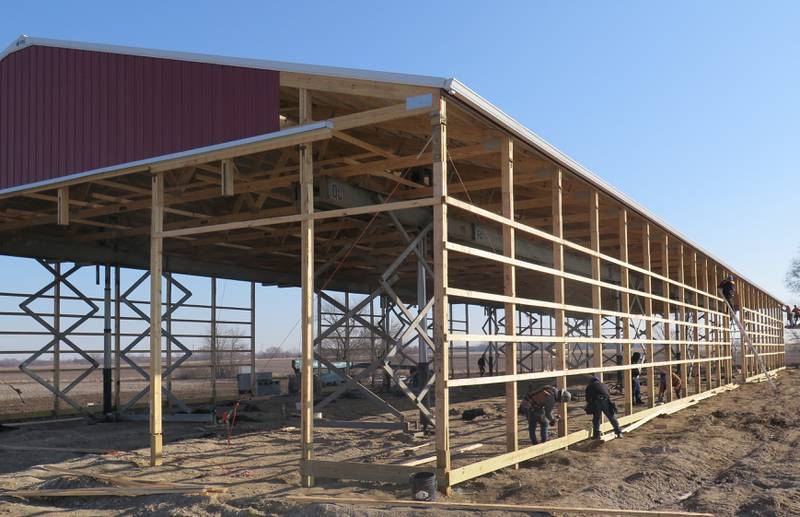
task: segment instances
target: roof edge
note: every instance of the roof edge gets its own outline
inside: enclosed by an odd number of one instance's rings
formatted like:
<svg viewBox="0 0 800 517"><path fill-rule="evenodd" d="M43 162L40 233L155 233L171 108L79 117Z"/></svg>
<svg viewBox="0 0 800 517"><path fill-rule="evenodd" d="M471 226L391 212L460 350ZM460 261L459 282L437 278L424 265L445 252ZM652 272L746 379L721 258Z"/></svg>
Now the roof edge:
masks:
<svg viewBox="0 0 800 517"><path fill-rule="evenodd" d="M239 58L219 55L163 50L75 41L33 37L21 33L0 55L0 61L12 53L34 46L39 46L90 51L193 62L231 66L324 76L422 87L446 89L449 79L440 77L379 71L341 67L336 67L250 58Z"/></svg>

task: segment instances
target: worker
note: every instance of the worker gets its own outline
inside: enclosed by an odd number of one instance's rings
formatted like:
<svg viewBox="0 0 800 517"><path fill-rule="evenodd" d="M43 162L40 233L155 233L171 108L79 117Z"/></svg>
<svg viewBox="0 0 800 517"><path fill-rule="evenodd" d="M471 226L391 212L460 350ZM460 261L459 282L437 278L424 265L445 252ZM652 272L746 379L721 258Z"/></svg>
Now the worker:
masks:
<svg viewBox="0 0 800 517"><path fill-rule="evenodd" d="M657 402L664 403L664 396L667 390L666 373L663 369L660 373L660 379L659 392ZM673 371L671 375L672 384L674 393L677 398L680 398L680 394L682 386L682 382L680 377Z"/></svg>
<svg viewBox="0 0 800 517"><path fill-rule="evenodd" d="M622 438L622 432L615 416L616 410L615 404L611 401L608 386L600 381L598 377L592 377L585 390L586 402L586 413L592 415L593 439L597 440L601 439L600 424L603 415L605 415L613 426L614 433L618 438Z"/></svg>
<svg viewBox="0 0 800 517"><path fill-rule="evenodd" d="M488 366L489 374L490 376L495 374L494 367L494 359L492 353L490 352L488 356Z"/></svg>
<svg viewBox="0 0 800 517"><path fill-rule="evenodd" d="M792 311L794 319L794 324L795 328L797 326L799 321L800 321L800 308L796 305L795 304L792 310Z"/></svg>
<svg viewBox="0 0 800 517"><path fill-rule="evenodd" d="M479 358L477 362L478 367L479 369L479 373L481 377L485 375L486 369L486 352L484 352Z"/></svg>
<svg viewBox="0 0 800 517"><path fill-rule="evenodd" d="M723 295L726 299L735 312L739 310L738 306L736 303L736 288L733 275L728 275L717 287L722 290Z"/></svg>
<svg viewBox="0 0 800 517"><path fill-rule="evenodd" d="M787 320L787 326L789 327L793 327L795 326L793 321L794 319L794 314L793 309L788 306L790 305L784 305L783 308L786 314Z"/></svg>
<svg viewBox="0 0 800 517"><path fill-rule="evenodd" d="M550 386L545 386L537 390L533 390L533 386L530 386L528 392L523 399L520 406L520 412L527 416L529 427L529 435L532 444L542 443L546 442L548 438L549 426L554 425L558 417L553 415L552 411L556 403L567 403L571 401L571 392ZM537 443L536 434L537 423L540 429L540 435L541 441Z"/></svg>
<svg viewBox="0 0 800 517"><path fill-rule="evenodd" d="M644 404L641 398L640 369L636 368L631 370L632 384L632 392L634 404L639 405ZM639 352L633 352L631 359L631 364L636 365L643 363L643 355Z"/></svg>

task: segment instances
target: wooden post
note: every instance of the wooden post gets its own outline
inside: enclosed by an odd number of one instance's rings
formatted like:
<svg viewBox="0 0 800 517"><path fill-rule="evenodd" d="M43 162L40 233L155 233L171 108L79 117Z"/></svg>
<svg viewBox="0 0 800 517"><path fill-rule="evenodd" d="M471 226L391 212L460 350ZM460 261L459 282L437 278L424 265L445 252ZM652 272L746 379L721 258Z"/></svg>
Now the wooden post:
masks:
<svg viewBox="0 0 800 517"><path fill-rule="evenodd" d="M256 283L251 281L250 304L250 314L251 318L250 323L250 346L250 377L251 385L250 387L251 395L255 396L257 395L256 386L257 388L256 375Z"/></svg>
<svg viewBox="0 0 800 517"><path fill-rule="evenodd" d="M703 391L702 384L702 369L704 364L701 360L703 357L703 349L707 349L707 345L701 347L699 339L699 309L693 309L694 318L693 339L695 350L695 355L697 360L695 372L695 392L699 393ZM692 267L693 287L697 289L701 286L698 277L698 263L696 251L692 251ZM701 300L699 295L696 290L693 293L694 305L697 307L701 306ZM706 368L706 376L710 379L708 368ZM710 363L704 363L707 365Z"/></svg>
<svg viewBox="0 0 800 517"><path fill-rule="evenodd" d="M69 204L69 186L57 188L57 225L61 226L65 226L69 225L69 217L70 213Z"/></svg>
<svg viewBox="0 0 800 517"><path fill-rule="evenodd" d="M514 174L513 165L514 149L513 142L510 138L504 137L501 146L502 216L514 220ZM506 383L506 448L509 453L518 449L517 380L512 380ZM515 267L511 264L505 263L503 267L504 273L504 294L512 299L516 297ZM504 307L505 327L505 333L510 336L516 335L517 320L516 303L506 303ZM517 375L517 344L512 341L505 344L506 375ZM508 225L503 225L503 245L504 255L510 259L515 259L515 235L514 228Z"/></svg>
<svg viewBox="0 0 800 517"><path fill-rule="evenodd" d="M650 230L650 224L645 222L643 228L642 242L643 254L643 266L648 272L652 270L651 255ZM652 294L652 278L649 273L644 276L644 290L646 294L644 310L646 317L653 318L653 299L648 295ZM647 369L647 382L648 404L651 408L655 406L656 391L655 388L655 370L651 367ZM647 350L648 362L655 362L654 354L655 348L652 342L653 338L653 322L650 318L645 321L645 336L648 341Z"/></svg>
<svg viewBox="0 0 800 517"><path fill-rule="evenodd" d="M622 207L619 212L619 234L620 260L625 263L629 263L628 242L628 213L626 208ZM629 288L629 271L628 267L620 266L620 284L623 290L620 291L620 302L622 307L622 311L625 315L630 313L630 294L625 290ZM628 366L631 364L631 360L632 346L630 340L630 318L626 316L621 318L623 345L623 365ZM633 413L632 379L632 370L626 369L623 375L625 412L629 415Z"/></svg>
<svg viewBox="0 0 800 517"><path fill-rule="evenodd" d="M445 247L448 234L447 222L448 210L445 200L447 193L447 121L446 102L444 98L438 97L438 110L431 114L433 163L433 193L437 203L433 205L434 234L433 232L434 291L433 322L434 326L433 339L435 347L435 409L436 431L435 441L436 455L437 479L439 490L446 494L450 493L449 474L451 467L449 427L449 391L446 385L449 371L448 359L449 337L447 331L447 325L449 320L447 288L448 284L448 253Z"/></svg>
<svg viewBox="0 0 800 517"><path fill-rule="evenodd" d="M212 405L216 406L217 400L217 363L218 359L217 354L217 309L216 305L217 297L217 278L212 276L211 281L210 320L210 352L211 374L211 391Z"/></svg>
<svg viewBox="0 0 800 517"><path fill-rule="evenodd" d="M685 287L685 252L683 243L679 243L678 250L678 263L679 261L678 280L680 286L678 291L681 304L678 307L680 322L679 329L680 351L682 361L688 359L687 332L686 306L682 304L686 304ZM682 387L685 396L689 396L688 381L688 363L683 362L679 367Z"/></svg>
<svg viewBox="0 0 800 517"><path fill-rule="evenodd" d="M663 332L665 341L666 361L672 361L671 332L670 325L668 322L671 316L671 304L666 300L663 304ZM669 257L669 236L665 232L662 239L662 252L661 256L662 266L662 276L668 279L670 278ZM665 366L666 376L666 390L667 402L674 401L674 392L672 384L672 365ZM667 281L662 281L663 298L670 301L670 283Z"/></svg>
<svg viewBox="0 0 800 517"><path fill-rule="evenodd" d="M301 353L301 439L302 443L301 462L314 459L313 442L313 370L314 338L313 334L314 318L313 304L314 288L314 220L308 219L301 222ZM300 212L305 215L312 215L314 210L313 184L314 186L312 143L300 145L299 165L300 183ZM312 106L311 93L302 87L299 91L299 112L301 125L312 120ZM301 474L301 484L305 487L312 487L315 481L312 475Z"/></svg>
<svg viewBox="0 0 800 517"><path fill-rule="evenodd" d="M556 343L556 370L565 371L567 367L567 356L566 349L567 345L563 340L565 333L565 311L563 307L565 300L565 285L563 276L553 276L554 288L554 303L561 307L554 308L555 337L560 340ZM552 186L552 212L553 234L558 240L563 239L563 170L559 168L553 173ZM553 268L563 273L564 269L564 257L563 244L559 241L553 241ZM559 403L559 411L561 418L558 422L558 433L560 437L566 436L568 429L567 403ZM567 377L563 375L557 378L558 389L567 390Z"/></svg>
<svg viewBox="0 0 800 517"><path fill-rule="evenodd" d="M592 314L592 336L596 341L592 344L593 352L593 366L597 368L603 368L603 343L599 341L602 337L602 316L599 311L602 311L602 291L599 283L601 280L601 258L597 255L592 255L590 259L591 261L591 270L592 278L594 282L591 287L592 299L592 306L597 312ZM590 225L590 245L592 250L596 253L600 254L599 205L599 192L593 189L590 193L589 219ZM602 371L595 374L602 382L604 377Z"/></svg>
<svg viewBox="0 0 800 517"><path fill-rule="evenodd" d="M150 458L150 466L160 466L163 462L162 449L162 407L161 364L161 311L163 251L163 241L161 234L163 227L164 199L164 188L163 175L157 173L152 175L152 191L150 249L150 364L149 372L150 379L150 433L151 437Z"/></svg>
<svg viewBox="0 0 800 517"><path fill-rule="evenodd" d="M226 197L234 195L234 178L236 167L233 158L221 160L221 195Z"/></svg>
<svg viewBox="0 0 800 517"><path fill-rule="evenodd" d="M746 316L746 311L745 310L749 303L747 296L747 290L741 279L737 279L738 282L736 298L738 298L740 308L739 317L745 331L750 331ZM740 333L740 353L742 369L741 370L741 382L744 383L750 374L750 366L747 354L747 348L745 344L745 338Z"/></svg>
<svg viewBox="0 0 800 517"><path fill-rule="evenodd" d="M60 334L61 331L60 326L61 320L60 316L61 308L61 263L57 261L54 265L55 273L54 296L54 308L53 325L56 334ZM56 390L60 392L60 347L61 339L57 336L53 348L53 385ZM53 411L54 415L58 416L60 412L60 398L54 394L53 407Z"/></svg>

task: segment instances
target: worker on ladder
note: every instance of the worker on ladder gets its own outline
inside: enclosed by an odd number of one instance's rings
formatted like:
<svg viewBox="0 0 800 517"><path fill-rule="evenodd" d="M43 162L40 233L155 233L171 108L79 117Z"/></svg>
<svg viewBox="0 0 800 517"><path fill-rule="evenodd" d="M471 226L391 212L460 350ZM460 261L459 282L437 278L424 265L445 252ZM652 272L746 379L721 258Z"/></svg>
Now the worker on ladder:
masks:
<svg viewBox="0 0 800 517"><path fill-rule="evenodd" d="M718 288L722 291L723 295L736 313L739 309L738 303L736 301L736 286L734 282L734 276L730 274L719 284Z"/></svg>

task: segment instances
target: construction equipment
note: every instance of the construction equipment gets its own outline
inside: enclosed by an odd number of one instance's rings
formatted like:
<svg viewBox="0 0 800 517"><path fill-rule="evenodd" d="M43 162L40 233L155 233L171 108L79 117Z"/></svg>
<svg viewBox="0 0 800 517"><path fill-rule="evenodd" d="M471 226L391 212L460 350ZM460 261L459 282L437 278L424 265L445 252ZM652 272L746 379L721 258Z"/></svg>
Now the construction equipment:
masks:
<svg viewBox="0 0 800 517"><path fill-rule="evenodd" d="M740 332L742 347L746 341L750 350L755 358L760 369L771 386L777 392L777 387L774 383L761 358L752 342L743 325L739 319L732 305L720 288L719 290L728 308L731 319L735 322ZM742 364L742 368L746 367Z"/></svg>

